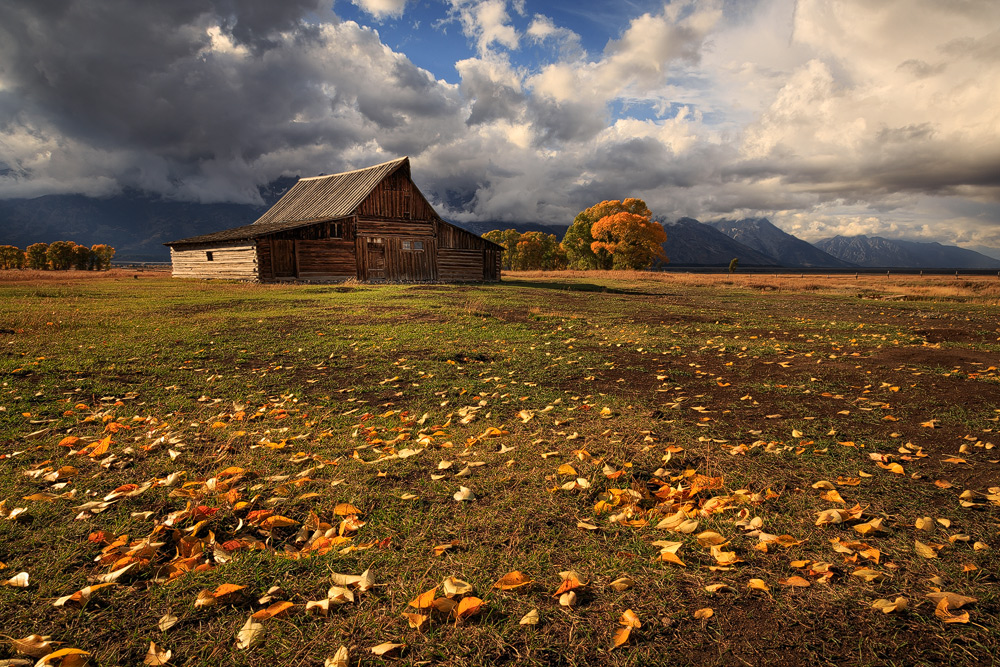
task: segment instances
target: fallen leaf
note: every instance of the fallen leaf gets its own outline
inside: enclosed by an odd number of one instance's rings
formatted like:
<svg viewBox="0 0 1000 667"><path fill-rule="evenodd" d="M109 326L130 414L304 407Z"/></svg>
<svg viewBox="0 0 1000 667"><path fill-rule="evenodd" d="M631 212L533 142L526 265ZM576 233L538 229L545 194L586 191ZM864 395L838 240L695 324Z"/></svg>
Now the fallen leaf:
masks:
<svg viewBox="0 0 1000 667"><path fill-rule="evenodd" d="M453 497L456 501L470 501L475 499L475 495L472 490L464 486L460 486L459 491L454 494Z"/></svg>
<svg viewBox="0 0 1000 667"><path fill-rule="evenodd" d="M409 606L419 609L425 609L432 606L438 588L437 586L419 595L409 602Z"/></svg>
<svg viewBox="0 0 1000 667"><path fill-rule="evenodd" d="M20 654L27 655L38 658L50 652L53 645L61 642L50 642L51 636L33 634L20 639L12 639L11 644L14 651Z"/></svg>
<svg viewBox="0 0 1000 667"><path fill-rule="evenodd" d="M74 648L64 648L48 654L39 659L34 667L48 667L53 664L52 661L58 658L62 661L59 665L64 666L68 663L73 666L86 664L86 656L90 656L89 652Z"/></svg>
<svg viewBox="0 0 1000 667"><path fill-rule="evenodd" d="M925 597L929 598L937 604L942 600L947 600L950 609L959 609L968 604L973 604L977 602L977 598L966 596L951 592L934 591L927 593Z"/></svg>
<svg viewBox="0 0 1000 667"><path fill-rule="evenodd" d="M937 558L937 551L930 546L923 543L918 540L915 540L915 549L917 554L928 559Z"/></svg>
<svg viewBox="0 0 1000 667"><path fill-rule="evenodd" d="M405 646L405 644L394 643L390 642L386 642L370 648L370 651L377 656L384 656L388 654L401 651Z"/></svg>
<svg viewBox="0 0 1000 667"><path fill-rule="evenodd" d="M249 617L237 634L237 648L244 650L249 648L258 638L263 629L264 625L256 621L253 617Z"/></svg>
<svg viewBox="0 0 1000 667"><path fill-rule="evenodd" d="M347 647L342 645L332 657L328 658L324 661L324 667L349 667L349 655Z"/></svg>
<svg viewBox="0 0 1000 667"><path fill-rule="evenodd" d="M894 602L886 599L878 599L872 603L872 608L879 610L886 614L892 613L898 611L903 611L907 608L908 602L906 598L902 597L897 597Z"/></svg>
<svg viewBox="0 0 1000 667"><path fill-rule="evenodd" d="M155 642L150 642L149 648L144 658L143 663L145 665L152 665L156 666L168 664L173 653L169 650L165 651L156 646Z"/></svg>
<svg viewBox="0 0 1000 667"><path fill-rule="evenodd" d="M624 576L612 581L609 585L610 587L619 592L622 592L632 587L634 583L632 579L628 576Z"/></svg>
<svg viewBox="0 0 1000 667"><path fill-rule="evenodd" d="M473 587L470 583L452 576L449 576L444 579L442 583L442 588L444 595L450 598L459 595L463 595L472 591Z"/></svg>
<svg viewBox="0 0 1000 667"><path fill-rule="evenodd" d="M455 613L456 623L463 621L478 613L483 604L483 600L479 598L470 596L471 597L464 597L459 603Z"/></svg>
<svg viewBox="0 0 1000 667"><path fill-rule="evenodd" d="M779 579L778 583L786 586L797 587L809 587L812 583L802 577L798 576L793 576L786 579L780 580Z"/></svg>
<svg viewBox="0 0 1000 667"><path fill-rule="evenodd" d="M25 588L29 586L29 574L26 572L20 572L4 582L4 585L19 588Z"/></svg>
<svg viewBox="0 0 1000 667"><path fill-rule="evenodd" d="M429 615L405 612L401 615L407 619L409 627L419 630L427 621L430 618Z"/></svg>
<svg viewBox="0 0 1000 667"><path fill-rule="evenodd" d="M695 619L702 620L706 620L710 618L714 615L714 610L711 608L702 608L695 611L693 615Z"/></svg>
<svg viewBox="0 0 1000 667"><path fill-rule="evenodd" d="M968 623L970 619L969 613L964 611L959 614L953 614L949 605L949 601L946 597L940 599L937 604L935 610L935 615L946 623Z"/></svg>
<svg viewBox="0 0 1000 667"><path fill-rule="evenodd" d="M159 619L157 625L160 631L165 631L177 624L179 618L168 611L166 614Z"/></svg>
<svg viewBox="0 0 1000 667"><path fill-rule="evenodd" d="M522 625L537 625L540 619L539 614L537 609L532 609L520 619L519 624Z"/></svg>
<svg viewBox="0 0 1000 667"><path fill-rule="evenodd" d="M533 583L533 581L526 575L519 571L513 571L506 574L492 586L494 588L504 590L513 590Z"/></svg>
<svg viewBox="0 0 1000 667"><path fill-rule="evenodd" d="M567 607L572 607L576 605L577 600L577 596L574 590L570 590L569 592L562 594L559 598L559 605Z"/></svg>
<svg viewBox="0 0 1000 667"><path fill-rule="evenodd" d="M287 601L278 601L280 602L275 602L267 607L254 613L251 617L252 618L258 621L264 621L280 615L295 606L294 603Z"/></svg>

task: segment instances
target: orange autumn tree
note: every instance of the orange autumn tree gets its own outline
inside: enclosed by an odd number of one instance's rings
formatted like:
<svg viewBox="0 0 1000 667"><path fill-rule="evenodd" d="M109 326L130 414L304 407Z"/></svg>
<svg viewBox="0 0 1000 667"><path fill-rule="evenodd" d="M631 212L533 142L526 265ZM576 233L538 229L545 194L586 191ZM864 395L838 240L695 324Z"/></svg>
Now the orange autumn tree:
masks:
<svg viewBox="0 0 1000 667"><path fill-rule="evenodd" d="M591 250L597 257L605 253L611 256L613 269L647 269L655 259L667 261L662 245L666 240L666 234L662 225L658 222L651 220L652 214L642 199L629 198L622 201L605 201L587 210L601 215L591 227L590 234L593 239Z"/></svg>

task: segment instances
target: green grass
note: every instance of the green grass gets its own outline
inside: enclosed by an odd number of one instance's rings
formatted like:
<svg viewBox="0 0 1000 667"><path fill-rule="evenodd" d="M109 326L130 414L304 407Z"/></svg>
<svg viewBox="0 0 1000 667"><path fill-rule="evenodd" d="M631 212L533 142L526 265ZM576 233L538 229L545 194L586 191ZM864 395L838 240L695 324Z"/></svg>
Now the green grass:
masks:
<svg viewBox="0 0 1000 667"><path fill-rule="evenodd" d="M761 289L753 280L649 279L599 274L513 277L498 285L267 286L181 281L147 273L137 280L115 274L84 279L0 282L0 361L0 580L28 571L30 587L0 586L0 628L6 638L39 634L89 652L96 665L140 664L151 641L173 652L172 664L321 664L345 644L354 663L447 664L920 664L991 661L998 648L994 551L997 540L998 432L997 305L933 300L884 302L857 298L858 286ZM407 625L408 602L451 575L469 581L484 602L478 614L460 623L437 611L419 631ZM378 585L323 617L305 614L306 602L325 599L333 573L359 574L370 568ZM89 585L146 538L156 545L137 554L134 569L78 610L51 603ZM272 586L295 608L271 620L249 651L235 648L237 633ZM363 523L323 554L302 552L320 522L338 529L340 503L357 506ZM925 595L933 586L978 598L966 623L944 624ZM174 486L155 486L90 514L79 507L127 485L165 479L183 473ZM720 533L742 562L723 569L695 536L708 529ZM228 583L246 586L243 596L217 606L193 607L200 591ZM831 548L833 538L866 542L882 552L878 563L849 559ZM571 609L553 597L565 569L578 572L586 583ZM864 519L816 527L819 510L857 505ZM680 508L700 522L691 535L653 528ZM612 650L612 637L627 608L643 621L626 645ZM768 535L789 535L802 544L760 551L754 516ZM911 603L906 612L887 615L870 608L874 600L902 595ZM296 524L267 531L252 521L257 510L271 510ZM656 540L678 541L685 568L659 559ZM835 484L847 506L823 499L815 482L852 479L858 484ZM511 592L492 584L517 569L536 583ZM378 658L368 649L387 640L407 645L398 657ZM852 525L882 517L887 531L862 537ZM108 451L92 457L72 453L109 435ZM101 564L102 532L125 545ZM916 555L913 540L942 546L935 560ZM924 515L951 521L919 532L913 522ZM210 488L230 468L244 469L234 484ZM870 566L885 576L869 583L851 573ZM878 466L873 452L903 466L903 475ZM164 633L156 623L169 610L181 620ZM536 627L517 622L534 607L542 618ZM806 589L779 583L796 574L812 582ZM607 585L626 574L635 584L622 592ZM477 497L461 504L451 497L463 485ZM78 470L54 482L42 478L67 466ZM950 341L926 346L926 329ZM748 589L750 579L763 579L771 592ZM0 643L0 659L18 657L8 643ZM589 488L559 489L579 476ZM706 606L715 612L707 621L692 616ZM25 500L37 492L73 497ZM707 593L712 583L728 584L729 592ZM831 568L828 582L808 567ZM433 547L455 541L457 545L436 556ZM880 282L872 293L904 288Z"/></svg>

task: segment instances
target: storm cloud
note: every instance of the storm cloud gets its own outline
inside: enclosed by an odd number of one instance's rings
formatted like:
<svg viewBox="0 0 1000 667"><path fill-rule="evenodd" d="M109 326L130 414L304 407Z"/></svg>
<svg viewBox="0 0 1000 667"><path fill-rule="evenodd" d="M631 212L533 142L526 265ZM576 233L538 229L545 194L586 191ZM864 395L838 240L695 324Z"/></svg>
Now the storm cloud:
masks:
<svg viewBox="0 0 1000 667"><path fill-rule="evenodd" d="M137 3L121 0L49 0L0 4L0 198L71 192L105 196L133 187L179 200L257 202L257 187L283 175L330 173L409 154L418 183L443 214L456 219L568 223L581 208L604 198L643 196L660 218L764 215L807 239L854 231L1000 247L1000 6L993 2L890 1L762 0L753 3L673 2L628 19L601 50L587 52L579 36L540 13L528 16L523 4L501 0L453 0L441 11L468 42L472 55L455 63L458 83L450 83L382 42L376 22L408 13L405 0L353 3L372 15L375 28L340 19L328 1L210 0ZM526 47L547 42L559 45L545 59L528 62L518 56Z"/></svg>

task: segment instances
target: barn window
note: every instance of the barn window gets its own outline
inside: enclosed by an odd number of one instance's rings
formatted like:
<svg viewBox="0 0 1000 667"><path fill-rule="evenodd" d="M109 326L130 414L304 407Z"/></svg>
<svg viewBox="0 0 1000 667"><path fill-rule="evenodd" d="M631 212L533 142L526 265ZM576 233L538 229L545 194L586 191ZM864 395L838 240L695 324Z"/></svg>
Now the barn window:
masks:
<svg viewBox="0 0 1000 667"><path fill-rule="evenodd" d="M411 250L411 242L406 240L405 240L403 241L402 242L402 249L405 250Z"/></svg>
<svg viewBox="0 0 1000 667"><path fill-rule="evenodd" d="M422 241L413 241L405 240L401 242L402 250L417 251L424 251L424 246Z"/></svg>
<svg viewBox="0 0 1000 667"><path fill-rule="evenodd" d="M424 249L423 242L421 241L414 241L413 244L413 250L417 251L421 251Z"/></svg>
<svg viewBox="0 0 1000 667"><path fill-rule="evenodd" d="M330 223L329 228L329 238L343 238L343 228L341 223Z"/></svg>
<svg viewBox="0 0 1000 667"><path fill-rule="evenodd" d="M210 262L214 260L213 251L206 251L206 260Z"/></svg>

